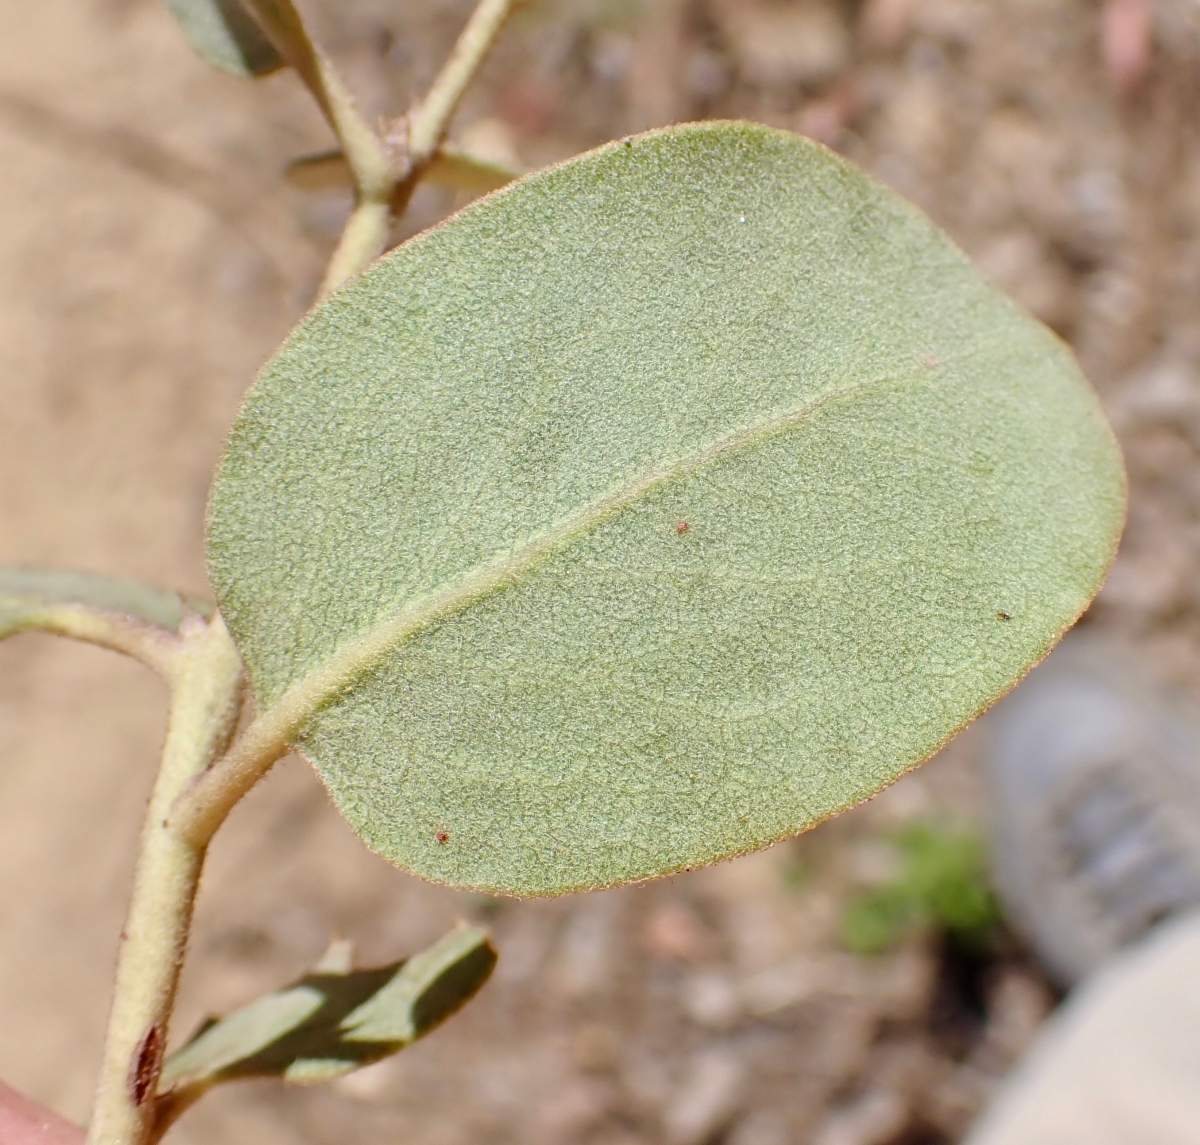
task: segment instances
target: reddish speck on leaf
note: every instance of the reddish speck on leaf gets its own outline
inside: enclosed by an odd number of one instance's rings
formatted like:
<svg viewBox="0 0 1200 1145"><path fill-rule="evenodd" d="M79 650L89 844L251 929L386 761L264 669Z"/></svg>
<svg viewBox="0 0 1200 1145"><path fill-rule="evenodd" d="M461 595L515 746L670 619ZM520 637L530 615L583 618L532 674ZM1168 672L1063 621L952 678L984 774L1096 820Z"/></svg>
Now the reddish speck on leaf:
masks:
<svg viewBox="0 0 1200 1145"><path fill-rule="evenodd" d="M436 840L440 843L444 843L448 842L449 834L446 830L438 830L435 834Z"/></svg>
<svg viewBox="0 0 1200 1145"><path fill-rule="evenodd" d="M690 530L690 526L688 522L684 521L677 521L675 525L675 529L678 534L682 535L686 533Z"/></svg>

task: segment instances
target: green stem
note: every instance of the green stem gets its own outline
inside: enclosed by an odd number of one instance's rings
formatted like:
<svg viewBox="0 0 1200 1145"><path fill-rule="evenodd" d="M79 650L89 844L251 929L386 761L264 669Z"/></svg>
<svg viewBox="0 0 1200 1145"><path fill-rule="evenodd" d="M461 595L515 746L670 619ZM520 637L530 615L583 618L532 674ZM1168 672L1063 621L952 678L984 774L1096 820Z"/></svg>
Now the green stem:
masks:
<svg viewBox="0 0 1200 1145"><path fill-rule="evenodd" d="M383 168L362 145L357 159L349 136L334 122L356 182L358 201L344 231L319 292L322 299L368 266L385 249L392 219L401 217L424 170L437 158L439 148L464 93L494 43L507 18L521 0L481 0L424 100L392 132L400 142ZM372 140L388 154L388 148L372 132Z"/></svg>
<svg viewBox="0 0 1200 1145"><path fill-rule="evenodd" d="M346 224L337 247L331 259L318 293L318 300L324 298L368 266L385 249L390 232L392 213L390 197L381 201L370 199L360 199Z"/></svg>
<svg viewBox="0 0 1200 1145"><path fill-rule="evenodd" d="M413 167L419 169L433 159L467 87L479 69L509 16L521 0L481 0L460 36L450 57L439 73L426 97L411 115L408 136L409 159Z"/></svg>
<svg viewBox="0 0 1200 1145"><path fill-rule="evenodd" d="M155 1093L205 849L172 828L166 814L181 789L225 748L237 718L241 703L242 673L239 656L218 613L210 624L197 619L184 623L162 760L145 820L130 907L121 939L115 988L97 1094L87 1140L89 1145L148 1145L154 1139Z"/></svg>
<svg viewBox="0 0 1200 1145"><path fill-rule="evenodd" d="M219 614L209 623L187 620L168 664L173 693L163 757L144 826L131 903L121 942L114 995L97 1096L87 1145L153 1145L182 1108L159 1107L155 1097L178 980L188 938L195 895L208 843L230 809L265 770L286 751L294 726L275 712L259 719L204 783L201 776L225 750L240 712L243 677L240 658ZM413 114L407 152L396 156L361 117L340 78L310 41L291 0L247 0L269 36L307 84L334 129L354 176L358 199L321 286L323 297L362 270L385 248L393 212L405 206L422 169L432 161L465 89L517 0L482 0L426 99Z"/></svg>
<svg viewBox="0 0 1200 1145"><path fill-rule="evenodd" d="M384 198L393 180L390 157L380 138L359 112L350 93L330 62L312 42L299 14L290 0L246 0L268 38L309 89L339 140L360 189L367 197Z"/></svg>
<svg viewBox="0 0 1200 1145"><path fill-rule="evenodd" d="M0 636L25 631L38 631L90 643L128 655L154 670L170 683L174 679L181 644L173 633L154 625L123 614L87 605L68 603L47 603L19 601L21 611L17 618L9 621ZM6 602L0 596L0 606Z"/></svg>
<svg viewBox="0 0 1200 1145"><path fill-rule="evenodd" d="M353 176L358 203L349 220L317 295L322 298L367 266L385 249L390 229L389 204L396 181L402 174L386 144L360 113L346 85L325 55L315 46L291 0L248 0L248 5L279 52L305 83L336 135Z"/></svg>

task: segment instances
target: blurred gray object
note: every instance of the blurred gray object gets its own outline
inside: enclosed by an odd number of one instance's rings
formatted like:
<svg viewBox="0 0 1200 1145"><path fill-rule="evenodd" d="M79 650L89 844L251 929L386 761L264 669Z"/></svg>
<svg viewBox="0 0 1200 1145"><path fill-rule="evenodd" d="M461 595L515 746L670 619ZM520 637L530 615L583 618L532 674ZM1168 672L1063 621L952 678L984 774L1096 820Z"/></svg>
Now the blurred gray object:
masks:
<svg viewBox="0 0 1200 1145"><path fill-rule="evenodd" d="M1129 647L1114 638L1075 632L984 720L990 739L984 755L993 827L993 858L997 887L1013 924L1025 934L1051 974L1065 987L1073 984L1165 919L1200 902L1200 717L1187 702L1154 684Z"/></svg>
<svg viewBox="0 0 1200 1145"><path fill-rule="evenodd" d="M1042 1029L1036 1043L1004 1081L989 1106L962 1145L1200 1145L1200 978L1193 972L1200 958L1200 911L1192 911L1155 930L1084 982Z"/></svg>

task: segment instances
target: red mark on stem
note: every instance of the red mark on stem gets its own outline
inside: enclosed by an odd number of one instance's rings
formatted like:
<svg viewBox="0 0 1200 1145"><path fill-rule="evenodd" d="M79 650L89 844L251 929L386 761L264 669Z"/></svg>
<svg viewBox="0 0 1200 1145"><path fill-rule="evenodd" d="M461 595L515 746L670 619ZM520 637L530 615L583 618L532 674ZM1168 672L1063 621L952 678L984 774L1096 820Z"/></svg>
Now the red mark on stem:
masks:
<svg viewBox="0 0 1200 1145"><path fill-rule="evenodd" d="M140 1107L154 1094L161 1068L165 1043L161 1023L155 1023L146 1032L140 1041L130 1066L128 1081L129 1092L135 1105Z"/></svg>

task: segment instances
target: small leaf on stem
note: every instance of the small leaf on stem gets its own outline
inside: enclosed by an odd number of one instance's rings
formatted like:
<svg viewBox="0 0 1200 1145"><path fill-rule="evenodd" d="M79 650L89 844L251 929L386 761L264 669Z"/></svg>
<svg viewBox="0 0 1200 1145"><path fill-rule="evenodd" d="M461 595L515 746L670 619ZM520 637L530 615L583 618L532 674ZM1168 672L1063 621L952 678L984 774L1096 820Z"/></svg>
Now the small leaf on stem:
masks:
<svg viewBox="0 0 1200 1145"><path fill-rule="evenodd" d="M428 1033L462 1006L485 983L497 959L486 932L478 928L461 925L427 950L407 960L376 968L343 972L328 961L289 987L265 996L221 1019L207 1022L186 1045L166 1061L159 1083L159 1095L168 1105L222 1081L252 1077L276 1077L302 1085L328 1080L389 1056Z"/></svg>
<svg viewBox="0 0 1200 1145"><path fill-rule="evenodd" d="M481 195L500 188L520 177L521 172L501 163L476 156L467 151L450 146L442 146L421 177L430 182L472 195Z"/></svg>

